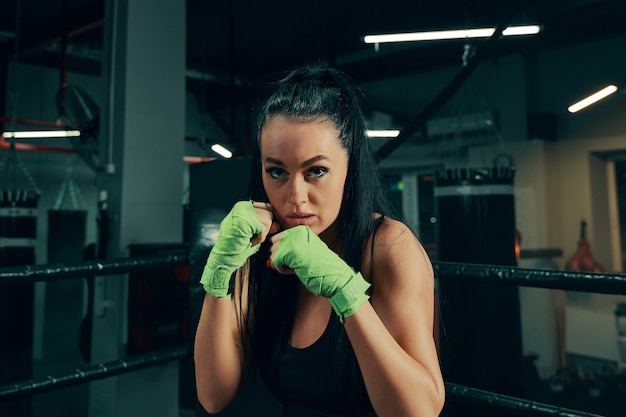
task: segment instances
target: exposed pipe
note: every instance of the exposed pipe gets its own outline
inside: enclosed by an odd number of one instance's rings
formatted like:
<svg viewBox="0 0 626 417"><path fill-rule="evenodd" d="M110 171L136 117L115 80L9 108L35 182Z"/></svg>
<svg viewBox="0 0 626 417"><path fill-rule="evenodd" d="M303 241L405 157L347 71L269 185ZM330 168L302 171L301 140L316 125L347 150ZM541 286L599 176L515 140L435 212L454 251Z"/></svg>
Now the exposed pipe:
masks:
<svg viewBox="0 0 626 417"><path fill-rule="evenodd" d="M41 24L37 28L37 29L24 34L21 38L25 38L19 48L19 52L20 56L26 56L48 44L54 42L65 34L70 38L74 37L86 32L102 26L104 21L101 10L99 10L100 1L95 5L90 3L79 7L75 7L73 11L62 18L66 24L62 24L58 18ZM4 54L7 47L0 45L0 57Z"/></svg>
<svg viewBox="0 0 626 417"><path fill-rule="evenodd" d="M69 6L69 0L63 0L63 14L62 16L63 32L61 39L61 60L60 83L60 117L65 119L66 115L67 72L68 39L67 23Z"/></svg>
<svg viewBox="0 0 626 417"><path fill-rule="evenodd" d="M401 130L400 135L381 146L376 153L376 158L379 162L388 156L410 137L415 133L423 129L426 123L458 90L469 77L482 59L492 50L496 43L502 36L502 32L509 24L516 15L521 7L521 0L516 0L511 2L506 16L496 27L492 36L488 38L451 81L436 97Z"/></svg>
<svg viewBox="0 0 626 417"><path fill-rule="evenodd" d="M6 141L4 137L0 135L0 149L5 149L9 150L11 149L23 151L55 152L60 153L77 153L73 148L55 147L51 146L27 144L14 142L10 143ZM218 158L211 157L191 156L183 156L183 162L191 164L207 162L210 162Z"/></svg>
<svg viewBox="0 0 626 417"><path fill-rule="evenodd" d="M14 150L33 151L57 152L64 153L75 153L75 150L71 148L55 147L49 146L18 143L12 139L11 143L7 142L3 136L0 136L0 149L5 149L9 150L14 149Z"/></svg>
<svg viewBox="0 0 626 417"><path fill-rule="evenodd" d="M67 127L56 121L53 122L49 121L44 121L40 120L28 119L15 118L4 116L0 116L0 123L13 123L21 125L27 125L45 127L60 128Z"/></svg>

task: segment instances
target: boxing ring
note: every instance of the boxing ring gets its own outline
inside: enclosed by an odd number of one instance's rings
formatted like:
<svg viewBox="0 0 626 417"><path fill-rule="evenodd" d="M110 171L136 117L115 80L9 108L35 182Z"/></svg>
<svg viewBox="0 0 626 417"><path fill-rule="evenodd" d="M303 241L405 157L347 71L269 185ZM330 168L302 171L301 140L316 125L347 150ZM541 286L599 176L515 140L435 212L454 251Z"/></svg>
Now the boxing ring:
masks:
<svg viewBox="0 0 626 417"><path fill-rule="evenodd" d="M626 275L617 275L593 273L584 273L491 265L444 262L433 262L438 280L457 280L462 279L485 283L503 283L507 285L626 295ZM36 379L14 382L0 386L0 403L20 398L25 398L71 386L103 379L172 361L191 358L191 346L188 342L179 345L151 351L108 362L96 364L80 369L69 369L65 372ZM100 276L115 279L123 274L152 271L189 264L189 255L182 253L96 261L64 265L35 265L0 268L0 286L13 285L19 283L47 282ZM510 414L527 416L557 416L568 417L599 416L590 413L483 390L446 381L447 401L453 401L459 404L477 404L497 411L502 415ZM194 297L193 291L199 286L191 285L189 297Z"/></svg>

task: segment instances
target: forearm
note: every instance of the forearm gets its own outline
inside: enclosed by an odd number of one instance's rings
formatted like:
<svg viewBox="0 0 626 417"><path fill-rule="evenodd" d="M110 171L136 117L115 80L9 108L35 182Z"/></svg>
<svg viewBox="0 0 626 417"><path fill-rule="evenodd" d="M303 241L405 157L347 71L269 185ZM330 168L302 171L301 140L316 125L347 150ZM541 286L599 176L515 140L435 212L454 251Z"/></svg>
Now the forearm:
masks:
<svg viewBox="0 0 626 417"><path fill-rule="evenodd" d="M355 352L370 400L379 417L395 416L430 417L439 416L445 396L445 391L439 370L432 340L423 340L424 356L415 358L408 354L391 335L378 316L370 303L366 301L356 313L345 320L344 326Z"/></svg>
<svg viewBox="0 0 626 417"><path fill-rule="evenodd" d="M209 413L215 413L220 411L230 403L236 394L241 383L242 373L242 352L238 339L235 312L232 300L227 298L216 298L207 294L204 301L195 339L194 352L197 392L199 401Z"/></svg>

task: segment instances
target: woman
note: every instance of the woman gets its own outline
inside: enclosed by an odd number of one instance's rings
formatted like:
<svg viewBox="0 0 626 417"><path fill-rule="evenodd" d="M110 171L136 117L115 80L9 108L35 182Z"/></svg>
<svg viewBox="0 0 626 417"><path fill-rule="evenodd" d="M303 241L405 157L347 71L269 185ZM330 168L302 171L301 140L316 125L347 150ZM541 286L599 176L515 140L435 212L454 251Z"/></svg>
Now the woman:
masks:
<svg viewBox="0 0 626 417"><path fill-rule="evenodd" d="M194 348L198 400L209 413L217 413L230 403L245 379L258 369L269 390L284 404L284 416L438 416L444 404L444 387L433 337L434 285L432 266L423 248L405 224L393 218L365 133L365 122L359 106L358 87L343 74L335 69L307 68L296 70L276 84L259 113L250 201L238 202L221 224L219 237L209 256L201 281L206 291Z"/></svg>

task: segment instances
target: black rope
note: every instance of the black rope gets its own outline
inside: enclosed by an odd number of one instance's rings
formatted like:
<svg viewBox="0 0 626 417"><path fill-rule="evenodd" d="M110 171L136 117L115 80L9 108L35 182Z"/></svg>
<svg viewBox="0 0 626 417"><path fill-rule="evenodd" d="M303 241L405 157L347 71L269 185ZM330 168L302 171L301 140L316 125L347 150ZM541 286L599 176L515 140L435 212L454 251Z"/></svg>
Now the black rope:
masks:
<svg viewBox="0 0 626 417"><path fill-rule="evenodd" d="M78 369L61 375L36 379L0 386L0 402L20 397L29 396L110 377L134 371L190 356L190 349L188 344L178 346L159 350L122 359L94 365L82 369Z"/></svg>
<svg viewBox="0 0 626 417"><path fill-rule="evenodd" d="M510 285L592 292L597 293L626 295L626 274L591 273L560 270L536 269L508 266L432 261L438 278L443 279L472 279L477 281L501 283ZM184 265L189 262L188 253L184 250L180 253L86 262L65 265L59 264L35 265L0 268L0 285L4 284L25 283L41 281L57 281L65 279L80 278L155 270L166 267Z"/></svg>
<svg viewBox="0 0 626 417"><path fill-rule="evenodd" d="M534 269L495 265L469 264L435 261L433 264L439 278L448 279L468 279L525 286L584 291L611 294L626 294L626 275L615 275L600 273L586 273L567 271ZM119 259L115 260L89 262L67 265L39 265L5 268L0 268L0 284L7 283L42 281L49 281L143 271L187 264L190 258L185 250L174 254ZM119 360L94 365L58 376L52 376L0 386L0 401L37 394L130 372L162 363L186 357L190 354L189 345L185 345L164 349ZM480 402L495 407L513 409L524 412L528 415L547 415L561 417L598 417L596 415L490 392L446 382L446 392L451 399Z"/></svg>
<svg viewBox="0 0 626 417"><path fill-rule="evenodd" d="M471 279L476 281L491 282L522 286L592 292L597 293L626 295L626 274L616 274L581 272L577 272L561 270L536 269L508 266L458 263L437 261L433 263L438 278L447 279Z"/></svg>
<svg viewBox="0 0 626 417"><path fill-rule="evenodd" d="M184 265L188 263L188 254L185 250L184 253L179 253L164 255L159 255L84 262L72 264L47 264L0 268L0 284L27 283L41 281L56 281L73 278L84 278L98 276L147 271L168 267Z"/></svg>
<svg viewBox="0 0 626 417"><path fill-rule="evenodd" d="M458 400L461 402L470 402L488 404L493 407L521 412L525 415L530 416L576 417L602 417L599 415L578 411L529 400L514 397L482 390L475 388L454 384L455 383L445 382L447 397L452 400Z"/></svg>

